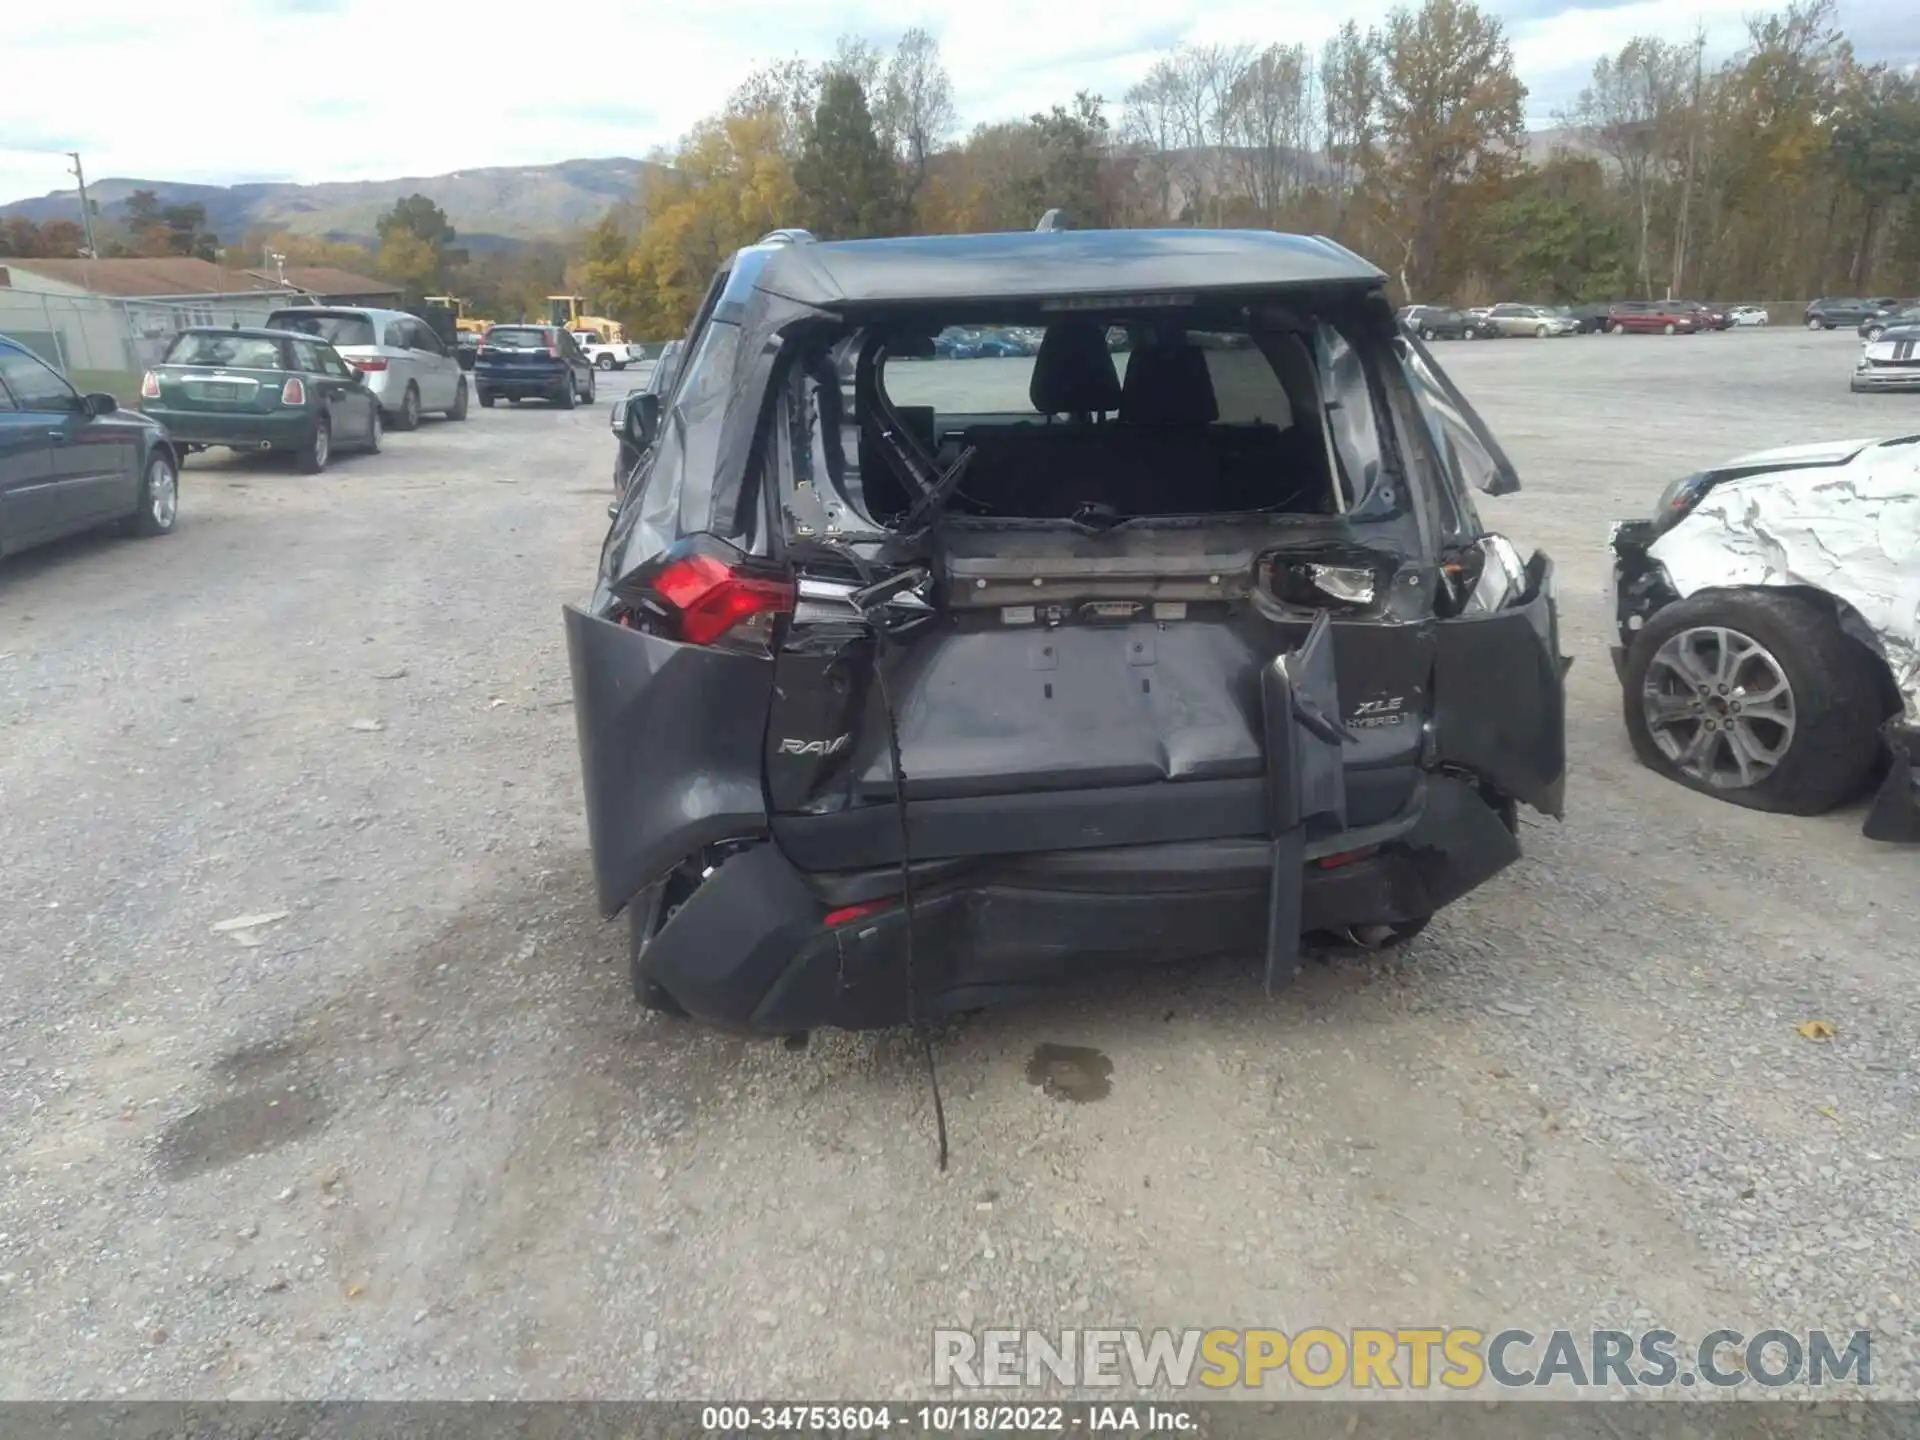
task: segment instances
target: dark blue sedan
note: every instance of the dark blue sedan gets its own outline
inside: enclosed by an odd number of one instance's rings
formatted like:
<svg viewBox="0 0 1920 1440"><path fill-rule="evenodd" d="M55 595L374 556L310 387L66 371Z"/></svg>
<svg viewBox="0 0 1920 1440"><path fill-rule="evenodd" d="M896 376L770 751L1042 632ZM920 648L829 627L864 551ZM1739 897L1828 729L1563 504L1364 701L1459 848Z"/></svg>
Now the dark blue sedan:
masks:
<svg viewBox="0 0 1920 1440"><path fill-rule="evenodd" d="M111 394L82 394L27 347L0 335L0 556L80 531L114 523L139 536L163 535L174 529L178 503L179 454L164 427L134 411L121 410Z"/></svg>

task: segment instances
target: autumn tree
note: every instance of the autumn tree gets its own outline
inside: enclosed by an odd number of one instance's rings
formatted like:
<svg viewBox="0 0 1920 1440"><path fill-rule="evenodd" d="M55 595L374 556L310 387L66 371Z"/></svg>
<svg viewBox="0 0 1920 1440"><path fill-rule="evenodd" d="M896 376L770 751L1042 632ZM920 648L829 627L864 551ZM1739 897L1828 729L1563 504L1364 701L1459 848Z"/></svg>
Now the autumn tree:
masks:
<svg viewBox="0 0 1920 1440"><path fill-rule="evenodd" d="M1688 97L1690 58L1678 48L1653 36L1632 38L1615 57L1603 57L1595 64L1592 79L1564 120L1592 147L1616 165L1633 211L1635 239L1635 267L1640 295L1652 295L1651 234L1661 155L1666 151Z"/></svg>
<svg viewBox="0 0 1920 1440"><path fill-rule="evenodd" d="M1237 177L1253 219L1268 226L1276 224L1286 207L1305 190L1310 180L1309 161L1316 147L1313 70L1305 45L1273 45L1252 56L1233 78L1225 97L1228 154L1237 158Z"/></svg>
<svg viewBox="0 0 1920 1440"><path fill-rule="evenodd" d="M827 75L793 175L804 225L823 236L840 240L896 234L901 227L901 195L893 161L878 139L862 85L852 70L833 70Z"/></svg>
<svg viewBox="0 0 1920 1440"><path fill-rule="evenodd" d="M156 257L172 253L169 227L162 215L162 208L156 192L146 189L137 189L131 192L124 203L124 220L128 247L135 256Z"/></svg>
<svg viewBox="0 0 1920 1440"><path fill-rule="evenodd" d="M238 248L246 268L273 269L272 255L281 255L286 265L335 268L364 275L375 269L375 255L367 246L322 235L300 234L279 229L255 228L247 232Z"/></svg>
<svg viewBox="0 0 1920 1440"><path fill-rule="evenodd" d="M1419 10L1397 9L1373 43L1378 57L1380 129L1388 140L1369 180L1379 194L1382 212L1394 216L1401 280L1409 298L1433 295L1442 277L1443 249L1456 198L1468 185L1497 177L1515 164L1524 134L1524 88L1514 71L1512 54L1499 21L1468 0L1425 0Z"/></svg>
<svg viewBox="0 0 1920 1440"><path fill-rule="evenodd" d="M1349 20L1324 44L1319 61L1323 146L1331 204L1330 230L1335 238L1351 243L1355 238L1353 218L1361 181L1371 170L1377 149L1380 125L1381 74L1375 36L1362 32L1356 22Z"/></svg>
<svg viewBox="0 0 1920 1440"><path fill-rule="evenodd" d="M903 167L902 199L909 208L918 201L935 151L949 136L957 120L951 79L942 60L937 39L925 28L915 27L905 31L886 67L879 93L877 131L889 139Z"/></svg>

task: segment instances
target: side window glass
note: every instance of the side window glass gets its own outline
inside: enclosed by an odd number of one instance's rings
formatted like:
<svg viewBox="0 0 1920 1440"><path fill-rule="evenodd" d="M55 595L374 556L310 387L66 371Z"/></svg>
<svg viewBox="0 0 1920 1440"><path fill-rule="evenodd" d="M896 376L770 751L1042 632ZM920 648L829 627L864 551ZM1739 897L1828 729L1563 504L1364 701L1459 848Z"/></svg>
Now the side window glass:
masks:
<svg viewBox="0 0 1920 1440"><path fill-rule="evenodd" d="M324 373L318 347L309 341L296 340L289 342L293 355L295 369L303 373Z"/></svg>
<svg viewBox="0 0 1920 1440"><path fill-rule="evenodd" d="M1517 475L1506 455L1472 410L1465 398L1418 344L1403 336L1394 342L1415 391L1437 449L1449 460L1461 480L1486 493L1496 495L1519 489Z"/></svg>
<svg viewBox="0 0 1920 1440"><path fill-rule="evenodd" d="M1347 508L1352 508L1372 491L1381 474L1384 453L1364 361L1340 331L1323 323L1316 327L1315 344L1328 423L1345 482Z"/></svg>
<svg viewBox="0 0 1920 1440"><path fill-rule="evenodd" d="M394 321L387 324L383 331L381 343L387 348L400 349L408 349L406 327L404 322Z"/></svg>
<svg viewBox="0 0 1920 1440"><path fill-rule="evenodd" d="M64 379L38 359L16 350L0 349L0 379L11 392L18 409L23 411L72 413L81 409L78 395Z"/></svg>

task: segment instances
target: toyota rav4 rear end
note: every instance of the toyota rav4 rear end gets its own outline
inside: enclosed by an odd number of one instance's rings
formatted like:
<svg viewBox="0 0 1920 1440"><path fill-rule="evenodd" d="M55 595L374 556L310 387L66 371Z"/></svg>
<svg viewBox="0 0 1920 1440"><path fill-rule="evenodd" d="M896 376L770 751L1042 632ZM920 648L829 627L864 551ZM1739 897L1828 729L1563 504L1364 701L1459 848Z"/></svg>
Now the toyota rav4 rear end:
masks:
<svg viewBox="0 0 1920 1440"><path fill-rule="evenodd" d="M686 341L684 369L609 533L593 600L565 613L599 904L628 914L634 982L643 1002L760 1033L880 1026L1004 1000L1141 963L1244 953L1253 983L1286 979L1308 934L1392 944L1518 858L1516 806L1561 813L1564 696L1551 563L1484 530L1469 492L1517 489L1512 466L1423 347L1396 327L1380 271L1330 241L1262 232L1059 232L827 243L789 232L741 252L716 280ZM937 360L937 337L956 328L1038 329L1037 356Z"/></svg>

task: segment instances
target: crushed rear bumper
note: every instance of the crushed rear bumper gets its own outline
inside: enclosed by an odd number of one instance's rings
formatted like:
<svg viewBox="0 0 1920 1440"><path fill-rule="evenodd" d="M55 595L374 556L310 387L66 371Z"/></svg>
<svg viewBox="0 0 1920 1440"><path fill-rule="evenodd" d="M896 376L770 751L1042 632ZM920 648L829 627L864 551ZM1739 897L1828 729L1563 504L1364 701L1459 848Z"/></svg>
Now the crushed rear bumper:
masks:
<svg viewBox="0 0 1920 1440"><path fill-rule="evenodd" d="M796 869L775 842L757 843L725 861L676 913L647 949L646 972L692 1015L717 1025L771 1035L823 1027L872 1028L1026 997L1058 982L1091 979L1133 966L1233 954L1247 955L1251 981L1268 934L1270 845L1264 839L1222 839L934 861L914 866L913 997L909 994L906 920L896 866L813 874ZM1424 918L1496 875L1521 853L1510 823L1462 780L1432 776L1418 814L1394 838L1358 858L1332 853L1306 863L1302 896L1302 927L1309 932Z"/></svg>

